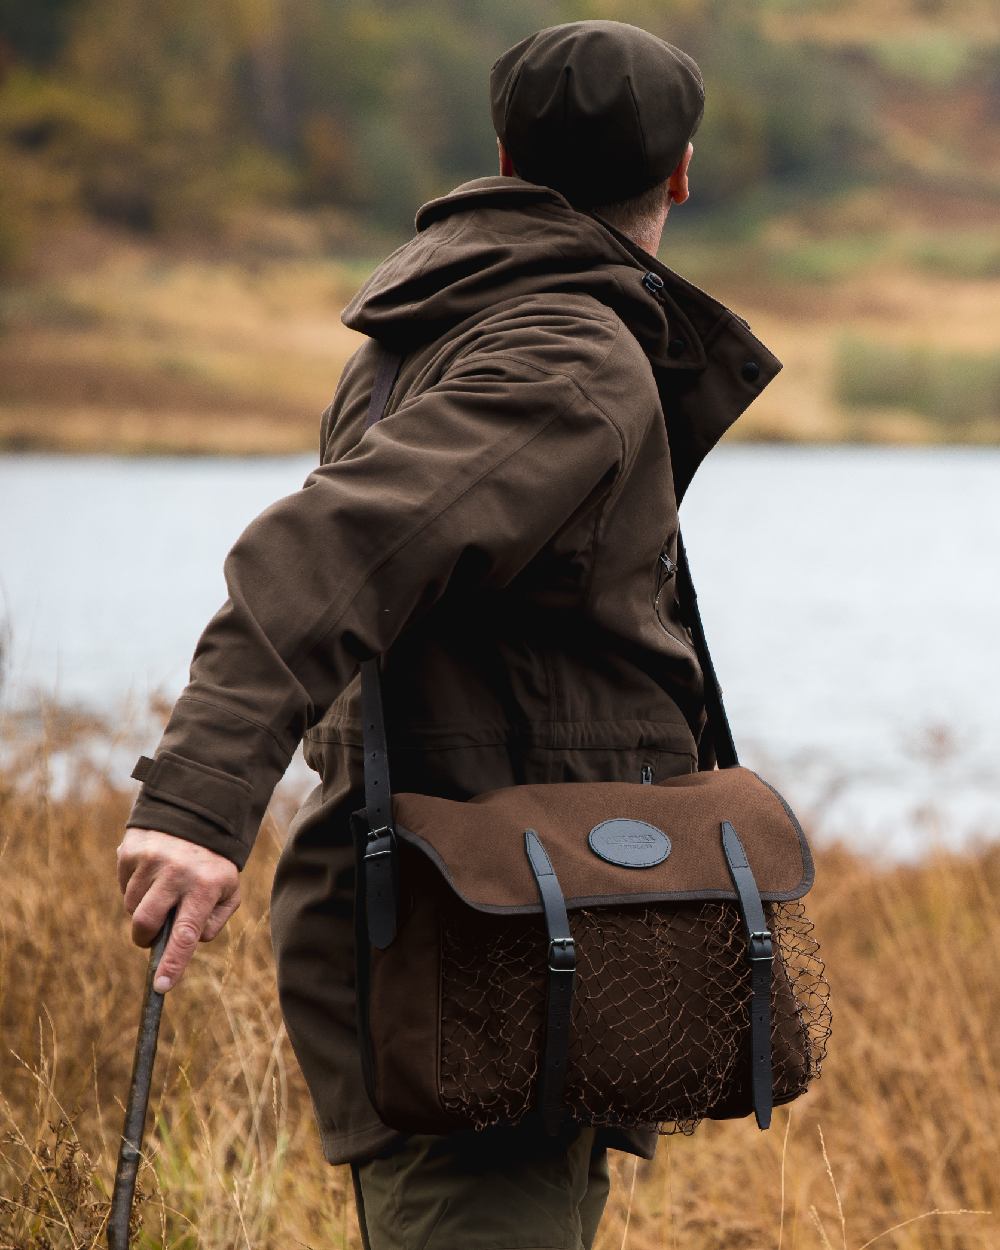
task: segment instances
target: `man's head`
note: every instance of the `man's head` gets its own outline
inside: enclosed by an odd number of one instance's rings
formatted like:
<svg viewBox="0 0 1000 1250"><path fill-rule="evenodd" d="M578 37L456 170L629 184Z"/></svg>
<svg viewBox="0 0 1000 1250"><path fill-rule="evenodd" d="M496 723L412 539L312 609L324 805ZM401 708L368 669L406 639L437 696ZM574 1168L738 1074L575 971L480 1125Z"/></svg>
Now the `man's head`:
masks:
<svg viewBox="0 0 1000 1250"><path fill-rule="evenodd" d="M671 203L684 203L689 195L688 170L694 146L689 143L679 163L667 178L637 195L604 204L592 205L588 211L596 213L648 252L655 255ZM506 176L520 176L502 142L497 138L500 173Z"/></svg>
<svg viewBox="0 0 1000 1250"><path fill-rule="evenodd" d="M556 188L577 208L595 211L645 247L652 240L654 251L670 203L687 199L687 168L692 149L690 141L702 118L705 91L698 66L687 54L646 31L626 23L594 19L546 28L524 39L499 57L492 67L490 81L492 115L500 146L501 171Z"/></svg>

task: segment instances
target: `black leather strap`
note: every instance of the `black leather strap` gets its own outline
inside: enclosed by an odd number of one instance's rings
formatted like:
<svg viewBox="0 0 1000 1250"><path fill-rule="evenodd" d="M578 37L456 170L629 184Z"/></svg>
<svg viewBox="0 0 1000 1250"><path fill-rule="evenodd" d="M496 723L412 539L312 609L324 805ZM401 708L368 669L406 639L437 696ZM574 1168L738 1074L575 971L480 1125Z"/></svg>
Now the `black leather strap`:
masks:
<svg viewBox="0 0 1000 1250"><path fill-rule="evenodd" d="M398 915L398 867L392 815L391 786L379 663L377 658L361 662L361 701L365 813L368 827L363 861L366 910L369 940L378 950L387 947L395 938ZM366 417L366 430L382 418L403 357L378 345L375 377Z"/></svg>
<svg viewBox="0 0 1000 1250"><path fill-rule="evenodd" d="M543 909L548 939L546 1013L545 1037L542 1050L538 1105L544 1127L549 1134L557 1134L565 1114L564 1101L576 964L575 948L564 898L550 860L537 833L530 829L525 831L525 848L535 879Z"/></svg>
<svg viewBox="0 0 1000 1250"><path fill-rule="evenodd" d="M707 734L703 733L699 746L699 769L703 771L712 768L709 752L712 747L720 769L735 766L739 763L735 744L724 704L722 690L708 646L686 550L678 532L678 576L682 606L686 611L698 660L703 673L705 705L708 719Z"/></svg>
<svg viewBox="0 0 1000 1250"><path fill-rule="evenodd" d="M750 1035L751 1080L753 1105L758 1127L765 1130L770 1124L773 1098L771 1042L771 1014L770 999L773 957L772 936L766 925L760 894L743 846L732 824L728 820L721 823L722 843L729 871L738 895L738 904L748 940L748 958L751 970Z"/></svg>

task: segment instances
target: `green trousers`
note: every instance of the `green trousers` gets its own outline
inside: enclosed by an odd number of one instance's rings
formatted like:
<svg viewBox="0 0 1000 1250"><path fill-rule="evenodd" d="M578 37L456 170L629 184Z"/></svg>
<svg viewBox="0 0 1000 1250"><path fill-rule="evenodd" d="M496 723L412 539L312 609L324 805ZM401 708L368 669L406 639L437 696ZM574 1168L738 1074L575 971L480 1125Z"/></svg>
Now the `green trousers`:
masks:
<svg viewBox="0 0 1000 1250"><path fill-rule="evenodd" d="M436 1136L413 1135L391 1153L351 1166L364 1250L591 1250L608 1195L609 1179L606 1150L594 1146L594 1129L573 1128L553 1139L537 1129L520 1127Z"/></svg>

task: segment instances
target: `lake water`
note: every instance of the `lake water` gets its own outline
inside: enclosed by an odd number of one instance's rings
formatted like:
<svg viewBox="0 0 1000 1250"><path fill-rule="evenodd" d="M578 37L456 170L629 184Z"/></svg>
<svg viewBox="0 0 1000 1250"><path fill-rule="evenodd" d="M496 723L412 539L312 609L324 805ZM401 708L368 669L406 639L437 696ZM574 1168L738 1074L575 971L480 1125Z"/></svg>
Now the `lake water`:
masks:
<svg viewBox="0 0 1000 1250"><path fill-rule="evenodd" d="M1000 449L733 447L718 448L701 471L682 510L685 534L709 635L743 761L764 771L821 828L876 851L906 856L932 843L1000 834L1000 657ZM201 628L225 597L221 559L246 523L274 499L298 489L313 463L312 457L169 459L16 455L0 459L0 619L9 635L2 703L8 710L30 705L40 692L101 710L144 706L151 692L174 697L186 681L187 663ZM141 748L150 750L156 738L136 726ZM306 769L299 763L289 777L298 786Z"/></svg>

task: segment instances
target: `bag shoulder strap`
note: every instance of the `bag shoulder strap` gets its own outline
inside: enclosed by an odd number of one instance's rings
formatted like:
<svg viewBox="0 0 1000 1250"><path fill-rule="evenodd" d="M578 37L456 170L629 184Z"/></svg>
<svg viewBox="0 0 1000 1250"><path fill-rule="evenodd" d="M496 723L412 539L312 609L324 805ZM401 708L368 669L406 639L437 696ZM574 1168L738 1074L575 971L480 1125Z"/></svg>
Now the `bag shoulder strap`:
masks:
<svg viewBox="0 0 1000 1250"><path fill-rule="evenodd" d="M712 768L711 751L720 768L735 767L739 762L736 747L724 702L722 688L710 653L687 555L681 534L678 531L678 566L679 586L682 608L686 613L691 630L693 643L703 675L704 697L707 715L707 732L703 733L699 747L699 768L703 770Z"/></svg>
<svg viewBox="0 0 1000 1250"><path fill-rule="evenodd" d="M737 766L738 758L716 671L710 654L685 548L678 535L678 573L681 602L690 626L695 649L703 675L707 725L699 746L699 769L708 770L717 762L720 768ZM364 755L365 811L370 830L389 829L392 823L390 777L379 658L361 663L362 711L362 734ZM382 418L402 363L402 356L374 340L376 351L376 371L364 427L369 428Z"/></svg>
<svg viewBox="0 0 1000 1250"><path fill-rule="evenodd" d="M391 790L380 666L380 657L361 662L361 700L365 809L369 830L389 830L392 825ZM376 350L376 370L365 421L366 430L378 422L384 414L404 357L373 340Z"/></svg>

